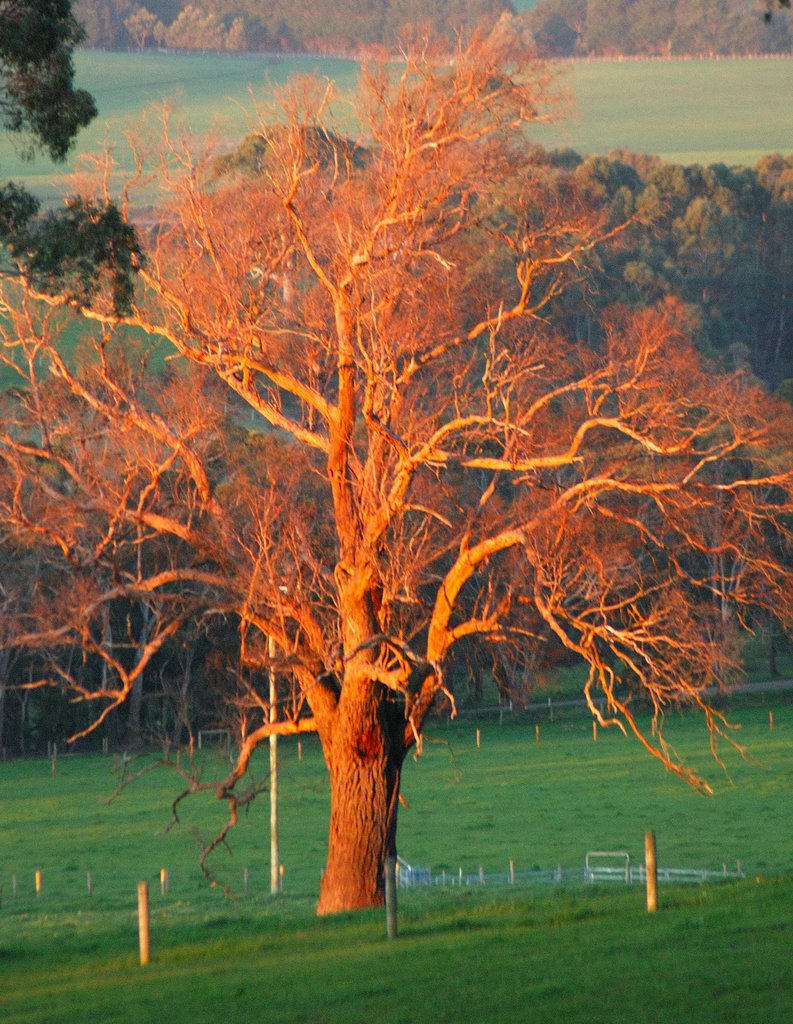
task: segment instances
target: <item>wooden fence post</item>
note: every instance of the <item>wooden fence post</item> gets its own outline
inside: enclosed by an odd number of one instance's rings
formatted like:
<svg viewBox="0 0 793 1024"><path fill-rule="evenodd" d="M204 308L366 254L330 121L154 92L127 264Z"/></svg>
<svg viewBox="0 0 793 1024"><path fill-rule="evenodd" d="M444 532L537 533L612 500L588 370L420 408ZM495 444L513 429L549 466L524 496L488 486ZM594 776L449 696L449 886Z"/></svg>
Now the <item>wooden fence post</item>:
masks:
<svg viewBox="0 0 793 1024"><path fill-rule="evenodd" d="M42 890L42 873L40 869L36 869L35 874L35 888L37 897L41 896Z"/></svg>
<svg viewBox="0 0 793 1024"><path fill-rule="evenodd" d="M137 887L140 963L142 967L149 963L150 955L150 928L148 883L142 880Z"/></svg>
<svg viewBox="0 0 793 1024"><path fill-rule="evenodd" d="M648 913L656 912L658 907L657 892L657 870L656 841L654 832L650 831L645 834L645 857L646 891L647 909Z"/></svg>
<svg viewBox="0 0 793 1024"><path fill-rule="evenodd" d="M386 914L386 933L389 940L397 938L397 902L396 869L397 862L396 857L388 856L385 862L385 892Z"/></svg>
<svg viewBox="0 0 793 1024"><path fill-rule="evenodd" d="M161 895L165 895L168 891L169 887L169 878L168 871L164 866L160 872L160 881Z"/></svg>

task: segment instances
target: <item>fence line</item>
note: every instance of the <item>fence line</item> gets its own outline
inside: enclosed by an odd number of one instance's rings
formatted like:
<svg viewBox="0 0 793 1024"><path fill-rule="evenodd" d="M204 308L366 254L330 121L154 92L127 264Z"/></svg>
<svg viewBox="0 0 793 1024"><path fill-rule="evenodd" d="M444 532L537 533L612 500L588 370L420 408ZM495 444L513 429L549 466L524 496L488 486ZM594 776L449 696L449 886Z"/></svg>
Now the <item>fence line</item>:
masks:
<svg viewBox="0 0 793 1024"><path fill-rule="evenodd" d="M579 710L588 711L588 701L584 698L549 697L525 703L509 700L501 704L483 705L458 708L454 721L498 718L500 726L510 719L517 722L534 721L538 718L547 716L547 721L554 722L556 714ZM793 679L785 678L737 684L721 691L714 687L703 690L703 696L710 698L718 696L728 699L734 696L759 696L763 704L767 695L774 695L787 704L793 694ZM46 757L57 764L58 759L103 754L123 761L134 756L123 750L111 750L105 736L101 749L91 746L66 745L65 740L46 743ZM238 748L229 729L207 728L196 731L198 749L202 750L209 747L226 750L230 759L235 758ZM0 749L0 761L15 760L40 760L44 755L40 749L33 749L21 754L3 745ZM168 740L162 740L139 753L175 750L178 756L187 746L172 743ZM454 724L450 715L439 715L432 724L444 723L447 728ZM606 708L606 698L596 696L593 701L602 715ZM302 743L297 741L298 756L302 760ZM773 711L768 724L773 728ZM223 741L213 744L207 743L211 739ZM681 704L680 710L687 710L687 705Z"/></svg>
<svg viewBox="0 0 793 1024"><path fill-rule="evenodd" d="M540 714L546 714L552 723L556 712L577 709L587 709L589 705L585 698L562 698L550 696L542 700L523 703L516 703L510 700L500 704L474 706L457 709L456 719L498 717L501 725L506 715L517 719L528 715L535 717ZM737 695L749 695L784 694L793 692L793 679L776 679L736 684L720 691L715 687L710 687L703 691L703 695L709 698L720 696L727 698ZM606 706L605 698L597 697L592 700L602 714ZM446 724L450 725L451 719L447 717Z"/></svg>
<svg viewBox="0 0 793 1024"><path fill-rule="evenodd" d="M429 889L518 886L541 887L605 884L644 885L646 880L644 864L632 863L626 852L588 852L584 865L521 869L510 859L501 871L485 871L481 864L476 868L438 869L412 864L400 857L397 863L397 885L404 889ZM54 907L65 910L76 905L105 910L120 910L134 903L136 874L123 875L50 865L18 867L7 862L0 866L0 915L13 909L29 911L34 907L50 910ZM197 904L206 899L219 897L218 889L208 889L205 880L184 867L175 871L164 867L147 872L151 887L153 909L177 901ZM658 867L658 882L700 884L739 880L746 877L740 861L731 869L724 862L720 870L683 867ZM235 872L226 873L226 881L237 896L270 898L268 867L259 865L256 870L242 864ZM302 870L288 887L292 895L314 896L309 876ZM610 857L611 863L597 860Z"/></svg>
<svg viewBox="0 0 793 1024"><path fill-rule="evenodd" d="M91 46L85 49L108 53L126 53L139 55L158 54L181 56L209 56L230 59L262 60L270 64L277 64L294 59L317 60L329 59L361 64L383 49L379 45L350 50L293 51L283 50L242 50L210 49L155 45L141 47L127 46L123 47ZM700 51L680 53L616 54L578 54L540 58L550 64L568 64L671 63L678 61L702 62L752 60L790 60L793 56L793 49L774 52L730 52ZM398 63L404 58L400 52L390 53L389 61Z"/></svg>
<svg viewBox="0 0 793 1024"><path fill-rule="evenodd" d="M613 883L644 885L647 879L644 864L597 865L584 864L578 867L565 867L560 864L552 868L540 869L516 870L511 860L505 871L485 873L481 866L473 873L460 868L456 871L445 869L433 871L429 867L413 865L398 857L398 885L403 888L442 888L522 885L531 886ZM739 861L733 871L723 864L721 870L688 868L657 867L658 882L703 884L715 882L743 880L746 876Z"/></svg>
<svg viewBox="0 0 793 1024"><path fill-rule="evenodd" d="M462 708L457 711L456 718L485 718L498 715L501 725L505 716L521 717L532 713L547 713L551 722L554 720L554 711L577 708L588 708L588 704L585 698L575 698L565 699L548 697L547 699L526 703L516 704L511 700L502 704L473 706L466 708ZM594 702L602 714L606 703L604 698L596 698ZM447 717L447 725L451 723L451 719Z"/></svg>

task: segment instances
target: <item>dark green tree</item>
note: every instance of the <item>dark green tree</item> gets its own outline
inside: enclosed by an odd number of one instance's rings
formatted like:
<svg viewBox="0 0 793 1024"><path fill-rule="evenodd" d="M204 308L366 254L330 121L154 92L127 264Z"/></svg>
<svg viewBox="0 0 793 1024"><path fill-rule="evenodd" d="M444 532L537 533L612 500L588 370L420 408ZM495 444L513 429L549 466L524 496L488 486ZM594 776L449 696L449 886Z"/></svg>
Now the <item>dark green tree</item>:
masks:
<svg viewBox="0 0 793 1024"><path fill-rule="evenodd" d="M23 153L31 158L39 150L44 150L55 160L63 160L80 129L89 123L97 111L90 93L75 87L72 52L86 35L72 14L70 0L0 0L0 113L3 127L20 141ZM24 275L41 288L55 285L70 290L75 302L86 303L100 280L109 276L116 309L123 309L131 294L133 271L140 255L133 230L123 222L113 205L72 201L63 212L41 215L39 201L24 189L12 183L0 187L0 242L6 250L0 263L3 272Z"/></svg>
<svg viewBox="0 0 793 1024"><path fill-rule="evenodd" d="M88 91L75 88L72 50L84 37L83 31L72 15L69 0L0 0L0 108L5 129L27 138L31 148L45 148L54 160L63 159L79 129L87 125L97 112L94 102Z"/></svg>

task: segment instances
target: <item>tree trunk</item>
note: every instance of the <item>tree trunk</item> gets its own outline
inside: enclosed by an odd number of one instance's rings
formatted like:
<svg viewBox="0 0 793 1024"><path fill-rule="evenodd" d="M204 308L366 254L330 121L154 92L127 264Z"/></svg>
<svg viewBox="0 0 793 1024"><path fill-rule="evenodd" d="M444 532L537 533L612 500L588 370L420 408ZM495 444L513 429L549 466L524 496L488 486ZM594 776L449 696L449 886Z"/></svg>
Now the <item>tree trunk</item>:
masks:
<svg viewBox="0 0 793 1024"><path fill-rule="evenodd" d="M24 756L26 752L25 732L26 728L27 706L31 690L26 690L16 693L19 699L20 709L20 720L18 743L18 750L20 755Z"/></svg>
<svg viewBox="0 0 793 1024"><path fill-rule="evenodd" d="M141 736L141 716L143 696L143 675L139 674L134 681L130 695L129 704L129 715L127 725L128 742L135 747L139 744ZM157 616L150 606L144 602L140 605L142 621L135 656L135 668L139 666L157 621Z"/></svg>
<svg viewBox="0 0 793 1024"><path fill-rule="evenodd" d="M769 673L773 678L778 675L777 653L775 639L776 639L775 624L772 618L768 624L766 635L767 654L769 669Z"/></svg>
<svg viewBox="0 0 793 1024"><path fill-rule="evenodd" d="M141 714L143 691L143 681L141 676L138 676L133 684L129 701L129 712L127 724L127 743L134 747L138 745L140 739L141 729Z"/></svg>
<svg viewBox="0 0 793 1024"><path fill-rule="evenodd" d="M5 722L5 715L7 688L7 678L11 660L9 650L2 650L0 653L0 759L4 750Z"/></svg>
<svg viewBox="0 0 793 1024"><path fill-rule="evenodd" d="M322 881L318 913L327 914L382 905L384 901L384 866L386 856L396 856L396 831L399 788L404 749L401 735L384 722L386 716L370 707L369 721L354 725L347 719L340 722L325 753L330 777L331 804L328 858Z"/></svg>

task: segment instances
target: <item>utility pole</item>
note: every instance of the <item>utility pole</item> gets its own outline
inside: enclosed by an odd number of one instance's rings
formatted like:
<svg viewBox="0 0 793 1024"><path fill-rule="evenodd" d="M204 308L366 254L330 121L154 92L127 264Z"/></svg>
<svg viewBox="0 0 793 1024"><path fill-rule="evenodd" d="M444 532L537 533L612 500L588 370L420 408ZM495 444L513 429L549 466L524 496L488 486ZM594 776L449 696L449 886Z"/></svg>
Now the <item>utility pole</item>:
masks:
<svg viewBox="0 0 793 1024"><path fill-rule="evenodd" d="M269 738L270 766L270 844L271 876L270 887L272 895L279 893L281 888L279 867L280 865L278 835L278 770L277 735L273 733ZM277 720L277 685L274 667L275 649L275 642L273 636L268 636L269 680L269 721L274 724Z"/></svg>

